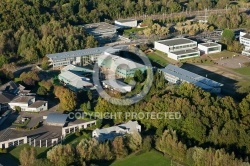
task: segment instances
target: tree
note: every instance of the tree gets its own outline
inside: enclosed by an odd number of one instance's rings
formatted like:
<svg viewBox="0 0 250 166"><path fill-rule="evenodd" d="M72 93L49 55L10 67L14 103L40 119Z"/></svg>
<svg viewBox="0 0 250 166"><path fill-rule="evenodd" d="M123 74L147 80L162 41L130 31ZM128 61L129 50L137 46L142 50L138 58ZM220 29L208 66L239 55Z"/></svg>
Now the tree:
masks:
<svg viewBox="0 0 250 166"><path fill-rule="evenodd" d="M43 87L39 87L37 91L37 94L40 95L46 95L47 94L47 90Z"/></svg>
<svg viewBox="0 0 250 166"><path fill-rule="evenodd" d="M56 86L54 92L55 96L59 98L60 102L60 105L59 105L62 110L67 110L71 111L75 109L76 105L76 94L68 89L61 86Z"/></svg>
<svg viewBox="0 0 250 166"><path fill-rule="evenodd" d="M34 147L29 148L25 147L25 148L21 150L19 158L19 160L21 164L21 166L29 166L33 164L35 162L36 158L36 152L34 148Z"/></svg>
<svg viewBox="0 0 250 166"><path fill-rule="evenodd" d="M93 48L97 46L97 40L96 42L93 36L87 36L86 43L86 47L84 48Z"/></svg>
<svg viewBox="0 0 250 166"><path fill-rule="evenodd" d="M8 63L8 59L3 55L0 55L0 69L4 64Z"/></svg>
<svg viewBox="0 0 250 166"><path fill-rule="evenodd" d="M234 32L232 30L228 29L224 29L222 35L222 40L223 40L225 44L231 44L234 39Z"/></svg>
<svg viewBox="0 0 250 166"><path fill-rule="evenodd" d="M47 153L47 157L54 165L59 166L66 166L72 164L75 160L75 152L73 147L69 144L65 145L58 145L54 147L50 150Z"/></svg>
<svg viewBox="0 0 250 166"><path fill-rule="evenodd" d="M136 70L134 76L136 79L136 81L143 82L145 78L144 77L143 72L140 70Z"/></svg>
<svg viewBox="0 0 250 166"><path fill-rule="evenodd" d="M15 106L15 111L20 112L21 112L21 107L19 106Z"/></svg>
<svg viewBox="0 0 250 166"><path fill-rule="evenodd" d="M136 131L129 135L127 135L128 139L128 143L127 141L128 146L132 152L133 152L141 148L142 143L142 139L140 133Z"/></svg>
<svg viewBox="0 0 250 166"><path fill-rule="evenodd" d="M150 151L152 148L152 138L150 136L146 136L143 140L143 142L142 147L144 151Z"/></svg>
<svg viewBox="0 0 250 166"><path fill-rule="evenodd" d="M124 141L122 137L115 137L115 138L112 143L112 147L114 148L112 148L116 157L116 158L120 159L118 158L122 158L126 156L127 156L128 152L125 146Z"/></svg>
<svg viewBox="0 0 250 166"><path fill-rule="evenodd" d="M91 104L89 100L87 103L87 109L89 110L93 109L91 107Z"/></svg>
<svg viewBox="0 0 250 166"><path fill-rule="evenodd" d="M88 99L91 101L93 99L93 95L91 90L90 89L87 93Z"/></svg>

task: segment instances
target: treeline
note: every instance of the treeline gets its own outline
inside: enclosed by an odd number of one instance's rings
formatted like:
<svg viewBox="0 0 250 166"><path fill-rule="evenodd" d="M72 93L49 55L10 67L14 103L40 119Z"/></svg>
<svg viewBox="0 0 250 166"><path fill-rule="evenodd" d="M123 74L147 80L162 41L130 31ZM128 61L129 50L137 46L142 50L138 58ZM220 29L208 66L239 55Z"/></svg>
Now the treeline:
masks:
<svg viewBox="0 0 250 166"><path fill-rule="evenodd" d="M177 119L175 120L167 118L157 119L138 119L144 126L146 130L155 130L156 135L161 136L164 130L171 128L177 132L177 136L183 144L189 148L195 146L199 146L203 148L224 148L226 152L233 153L238 157L244 159L249 158L250 152L250 140L249 136L250 130L249 126L250 122L250 94L238 104L230 96L222 97L214 96L191 84L184 83L179 86L167 86L162 75L157 73L149 94L141 102L128 106L113 105L105 100L100 98L94 110L98 112L109 112L113 113L118 112L181 112L181 119ZM115 123L118 123L129 120L122 116L121 119L114 119Z"/></svg>
<svg viewBox="0 0 250 166"><path fill-rule="evenodd" d="M232 154L226 153L224 149L217 149L210 148L204 149L200 147L194 147L188 148L179 140L177 136L176 131L172 130L165 130L162 136L157 137L153 137L149 135L142 137L138 132L134 132L133 134L122 137L121 136L117 137L113 140L108 141L99 143L96 139L92 138L93 139L84 139L76 145L67 144L65 145L58 145L49 150L46 157L47 158L37 159L37 155L35 150L33 147L29 148L25 148L20 152L20 156L19 158L21 166L52 166L50 165L59 166L76 165L89 166L106 165L111 163L115 160L124 158L132 153L143 153L155 149L163 153L164 156L170 156L175 162L180 163L184 163L187 165L212 165L229 166L242 165L249 166L250 164L246 161L240 160L242 159L237 159L233 153Z"/></svg>

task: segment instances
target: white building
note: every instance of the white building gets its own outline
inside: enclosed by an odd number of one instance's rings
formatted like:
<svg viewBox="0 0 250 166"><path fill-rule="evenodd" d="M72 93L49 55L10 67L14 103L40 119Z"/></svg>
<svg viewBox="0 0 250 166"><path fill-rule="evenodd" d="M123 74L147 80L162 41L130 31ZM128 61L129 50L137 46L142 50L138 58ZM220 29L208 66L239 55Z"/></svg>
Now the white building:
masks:
<svg viewBox="0 0 250 166"><path fill-rule="evenodd" d="M43 101L39 100L37 101L35 100L35 96L19 96L15 97L10 103L9 101L9 107L14 110L17 108L15 107L20 107L21 109L21 111L23 111L38 112L48 110L48 103L47 101Z"/></svg>
<svg viewBox="0 0 250 166"><path fill-rule="evenodd" d="M131 92L133 88L134 87L123 82L118 80L115 80L111 79L113 80L106 80L102 81L104 87L106 88L110 88L112 90L118 91L122 93L124 93Z"/></svg>
<svg viewBox="0 0 250 166"><path fill-rule="evenodd" d="M124 19L120 20L115 20L115 25L121 28L128 28L137 27L137 20L133 19Z"/></svg>
<svg viewBox="0 0 250 166"><path fill-rule="evenodd" d="M249 56L250 56L250 34L244 33L245 32L240 32L240 39L239 37L240 43L244 45L244 50L242 51L242 55Z"/></svg>
<svg viewBox="0 0 250 166"><path fill-rule="evenodd" d="M193 57L197 57L200 56L200 52L201 51L197 50L197 42L189 39L183 38L176 38L172 39L163 40L159 41L155 41L154 46L155 49L165 53L168 54L168 57L176 60L180 60Z"/></svg>
<svg viewBox="0 0 250 166"><path fill-rule="evenodd" d="M141 132L141 125L139 125L137 121L129 121L126 123L115 126L110 127L108 128L98 129L93 130L92 135L92 137L97 139L98 141L102 142L107 140L111 140L118 136L121 136L127 134L132 134L134 132Z"/></svg>
<svg viewBox="0 0 250 166"><path fill-rule="evenodd" d="M217 82L202 76L196 74L183 69L178 67L174 65L169 64L169 65L159 71L163 72L165 79L171 83L178 84L182 82L185 82L193 84L203 89L212 93L221 93L221 86L222 88L223 84Z"/></svg>
<svg viewBox="0 0 250 166"><path fill-rule="evenodd" d="M198 44L198 48L202 53L209 54L214 53L221 52L221 48L222 48L221 44L216 43L212 42L207 42L209 43L202 43Z"/></svg>

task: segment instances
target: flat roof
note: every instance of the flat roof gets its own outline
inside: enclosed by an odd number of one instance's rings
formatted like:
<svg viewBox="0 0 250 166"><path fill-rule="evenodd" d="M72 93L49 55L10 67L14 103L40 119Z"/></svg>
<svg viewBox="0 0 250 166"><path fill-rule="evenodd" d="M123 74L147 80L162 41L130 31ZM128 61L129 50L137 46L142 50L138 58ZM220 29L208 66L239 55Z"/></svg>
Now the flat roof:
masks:
<svg viewBox="0 0 250 166"><path fill-rule="evenodd" d="M210 47L221 46L220 44L212 42L208 42L210 43L201 43L197 45L201 45L206 47Z"/></svg>
<svg viewBox="0 0 250 166"><path fill-rule="evenodd" d="M48 113L47 119L44 121L47 123L53 123L60 124L64 125L65 124L68 117L68 116L67 114L55 113L50 113L49 115Z"/></svg>
<svg viewBox="0 0 250 166"><path fill-rule="evenodd" d="M200 51L193 49L188 49L186 50L174 51L170 53L172 53L178 55L188 54L191 53L196 53Z"/></svg>
<svg viewBox="0 0 250 166"><path fill-rule="evenodd" d="M197 43L195 41L185 38L172 38L174 39L170 39L158 41L156 42L169 46L179 45L186 44Z"/></svg>
<svg viewBox="0 0 250 166"><path fill-rule="evenodd" d="M115 21L123 23L127 22L138 21L135 19L122 19L120 20L115 20Z"/></svg>
<svg viewBox="0 0 250 166"><path fill-rule="evenodd" d="M113 61L117 66L118 64L119 68L128 69L132 69L142 67L143 67L145 66L141 64L125 58L115 55L111 54L104 54L102 55L98 58L103 58L104 60L111 59L112 59L112 63Z"/></svg>
<svg viewBox="0 0 250 166"><path fill-rule="evenodd" d="M36 101L27 107L32 108L38 108L42 106L44 104L48 102L46 101L38 100Z"/></svg>
<svg viewBox="0 0 250 166"><path fill-rule="evenodd" d="M243 37L249 39L250 39L250 34L246 34L241 37Z"/></svg>
<svg viewBox="0 0 250 166"><path fill-rule="evenodd" d="M133 86L127 84L121 81L117 80L105 80L101 82L103 82L103 83L109 86L110 86L116 90L122 92L122 93L126 93L128 91L123 88L125 87L131 87L132 89Z"/></svg>
<svg viewBox="0 0 250 166"><path fill-rule="evenodd" d="M47 57L53 60L58 60L68 58L72 58L76 57L92 55L99 54L103 53L104 51L112 47L108 46L105 46L103 47L90 48L86 49L73 51L57 53L51 54L47 54Z"/></svg>
<svg viewBox="0 0 250 166"><path fill-rule="evenodd" d="M174 65L169 64L169 65L162 69L160 70L164 72L172 75L186 81L190 83L192 83L204 89L210 89L220 87L224 85L222 84L207 78L191 72L184 69L178 67Z"/></svg>
<svg viewBox="0 0 250 166"><path fill-rule="evenodd" d="M10 103L27 103L32 99L36 97L34 96L17 96L17 97L13 99Z"/></svg>
<svg viewBox="0 0 250 166"><path fill-rule="evenodd" d="M89 78L85 77L80 73L78 72L69 71L65 71L60 74L58 75L61 77L65 80L69 81L69 84L77 88L81 88L85 86L93 86L93 84L91 83Z"/></svg>
<svg viewBox="0 0 250 166"><path fill-rule="evenodd" d="M85 31L94 31L92 32L96 31L100 31L114 29L114 30L118 28L114 25L104 22L100 22L98 23L86 24L82 26L87 30Z"/></svg>

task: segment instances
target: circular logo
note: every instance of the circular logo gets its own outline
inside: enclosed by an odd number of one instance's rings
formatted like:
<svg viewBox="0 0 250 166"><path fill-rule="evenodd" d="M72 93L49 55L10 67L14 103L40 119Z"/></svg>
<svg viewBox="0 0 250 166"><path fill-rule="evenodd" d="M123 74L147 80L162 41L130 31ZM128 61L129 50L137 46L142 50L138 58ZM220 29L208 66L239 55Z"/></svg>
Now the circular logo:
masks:
<svg viewBox="0 0 250 166"><path fill-rule="evenodd" d="M147 57L139 48L132 46L122 46L118 47L108 48L102 55L98 56L97 61L94 66L93 82L95 86L97 91L102 98L113 104L118 105L130 105L140 101L146 96L150 89L152 85L153 79L153 69L150 61ZM142 72L146 72L146 76L145 80L142 84L143 86L142 90L138 93L130 97L118 97L110 96L103 88L109 88L118 92L125 93L131 91L136 84L134 80L129 82L129 85L119 80L121 78L134 77L135 72L140 70ZM133 53L137 60L139 58L142 63L138 63L134 61L115 55L116 53L122 51Z"/></svg>

